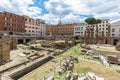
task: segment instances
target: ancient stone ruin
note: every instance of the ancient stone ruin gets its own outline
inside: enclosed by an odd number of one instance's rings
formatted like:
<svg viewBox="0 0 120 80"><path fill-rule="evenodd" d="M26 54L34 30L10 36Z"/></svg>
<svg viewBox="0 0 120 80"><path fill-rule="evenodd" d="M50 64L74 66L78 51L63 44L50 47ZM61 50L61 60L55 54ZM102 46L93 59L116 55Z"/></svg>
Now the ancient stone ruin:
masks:
<svg viewBox="0 0 120 80"><path fill-rule="evenodd" d="M118 41L116 46L116 50L120 51L120 41Z"/></svg>
<svg viewBox="0 0 120 80"><path fill-rule="evenodd" d="M99 33L98 26L96 26L96 30L95 31L93 27L89 27L85 30L84 35L84 43L89 44L97 44L98 43L103 44L108 43L106 44L111 44L111 40L110 31L110 24L108 27L108 33L106 37L105 38L104 31L100 32L102 33Z"/></svg>

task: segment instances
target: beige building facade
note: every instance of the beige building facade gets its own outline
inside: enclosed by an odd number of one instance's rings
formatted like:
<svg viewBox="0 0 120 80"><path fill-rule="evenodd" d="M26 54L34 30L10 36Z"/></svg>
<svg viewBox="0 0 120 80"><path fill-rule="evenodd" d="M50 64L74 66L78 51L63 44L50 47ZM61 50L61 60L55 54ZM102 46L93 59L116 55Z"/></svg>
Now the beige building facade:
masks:
<svg viewBox="0 0 120 80"><path fill-rule="evenodd" d="M79 36L81 38L85 37L84 36L84 31L86 30L87 26L87 24L83 23L81 23L75 26L74 27L74 36Z"/></svg>
<svg viewBox="0 0 120 80"><path fill-rule="evenodd" d="M25 17L25 35L32 36L37 36L35 37L41 36L45 36L45 21L40 19L34 19L27 16L23 16Z"/></svg>
<svg viewBox="0 0 120 80"><path fill-rule="evenodd" d="M120 39L120 20L118 21L117 21L111 24L111 31L112 43L114 45L118 44L117 43Z"/></svg>

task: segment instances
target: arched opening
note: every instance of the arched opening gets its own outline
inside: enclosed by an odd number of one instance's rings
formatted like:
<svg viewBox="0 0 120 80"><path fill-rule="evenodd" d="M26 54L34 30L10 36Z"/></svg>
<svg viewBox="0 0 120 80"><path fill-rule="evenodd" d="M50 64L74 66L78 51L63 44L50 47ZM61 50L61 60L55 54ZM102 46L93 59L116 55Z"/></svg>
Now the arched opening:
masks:
<svg viewBox="0 0 120 80"><path fill-rule="evenodd" d="M105 44L107 44L107 39L105 39Z"/></svg>
<svg viewBox="0 0 120 80"><path fill-rule="evenodd" d="M13 32L9 32L9 35L13 35Z"/></svg>
<svg viewBox="0 0 120 80"><path fill-rule="evenodd" d="M18 39L18 44L23 44L23 39Z"/></svg>
<svg viewBox="0 0 120 80"><path fill-rule="evenodd" d="M26 39L26 43L30 42L30 39Z"/></svg>
<svg viewBox="0 0 120 80"><path fill-rule="evenodd" d="M114 39L113 44L113 45L117 45L118 39Z"/></svg>

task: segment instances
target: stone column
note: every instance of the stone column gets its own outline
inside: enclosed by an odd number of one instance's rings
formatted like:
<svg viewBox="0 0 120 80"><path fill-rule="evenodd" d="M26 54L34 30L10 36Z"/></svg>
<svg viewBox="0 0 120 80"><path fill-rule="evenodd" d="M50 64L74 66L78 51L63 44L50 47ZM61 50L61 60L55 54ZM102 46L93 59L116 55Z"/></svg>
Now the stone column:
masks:
<svg viewBox="0 0 120 80"><path fill-rule="evenodd" d="M85 29L84 36L84 43L86 43L86 31Z"/></svg>
<svg viewBox="0 0 120 80"><path fill-rule="evenodd" d="M94 37L93 33L94 29L92 27L91 30L91 41L92 45L94 42L93 37Z"/></svg>
<svg viewBox="0 0 120 80"><path fill-rule="evenodd" d="M87 29L87 44L91 43L90 42L89 39L90 41L90 31L91 30Z"/></svg>
<svg viewBox="0 0 120 80"><path fill-rule="evenodd" d="M102 44L106 43L105 42L104 40L105 40L104 30L103 32L102 30Z"/></svg>
<svg viewBox="0 0 120 80"><path fill-rule="evenodd" d="M23 42L25 45L26 41L26 38L23 38Z"/></svg>
<svg viewBox="0 0 120 80"><path fill-rule="evenodd" d="M69 44L68 39L66 37L65 42L66 46L70 45Z"/></svg>
<svg viewBox="0 0 120 80"><path fill-rule="evenodd" d="M112 44L111 43L110 31L111 27L109 23L108 29L108 33L107 36L108 44Z"/></svg>
<svg viewBox="0 0 120 80"><path fill-rule="evenodd" d="M99 39L98 34L98 24L96 27L96 44L97 44Z"/></svg>

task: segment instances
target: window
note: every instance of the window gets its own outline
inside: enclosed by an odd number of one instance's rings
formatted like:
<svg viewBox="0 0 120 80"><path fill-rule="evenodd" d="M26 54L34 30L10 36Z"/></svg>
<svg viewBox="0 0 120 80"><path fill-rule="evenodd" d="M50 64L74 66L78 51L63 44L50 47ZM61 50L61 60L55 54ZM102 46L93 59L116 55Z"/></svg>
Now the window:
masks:
<svg viewBox="0 0 120 80"><path fill-rule="evenodd" d="M4 28L5 32L7 29L5 26Z"/></svg>
<svg viewBox="0 0 120 80"><path fill-rule="evenodd" d="M27 21L27 19L24 20Z"/></svg>
<svg viewBox="0 0 120 80"><path fill-rule="evenodd" d="M7 25L6 21L4 24L5 28Z"/></svg>
<svg viewBox="0 0 120 80"><path fill-rule="evenodd" d="M7 20L6 16L5 18L5 22Z"/></svg>
<svg viewBox="0 0 120 80"><path fill-rule="evenodd" d="M83 27L81 27L81 30L83 30Z"/></svg>
<svg viewBox="0 0 120 80"><path fill-rule="evenodd" d="M16 16L16 20L18 18L17 14Z"/></svg>
<svg viewBox="0 0 120 80"><path fill-rule="evenodd" d="M18 24L16 24L16 27L18 27Z"/></svg>
<svg viewBox="0 0 120 80"><path fill-rule="evenodd" d="M12 18L10 18L10 22L12 22Z"/></svg>
<svg viewBox="0 0 120 80"><path fill-rule="evenodd" d="M108 28L105 29L108 30Z"/></svg>
<svg viewBox="0 0 120 80"><path fill-rule="evenodd" d="M31 20L28 21L31 22Z"/></svg>
<svg viewBox="0 0 120 80"><path fill-rule="evenodd" d="M112 28L112 32L115 32L115 28Z"/></svg>
<svg viewBox="0 0 120 80"><path fill-rule="evenodd" d="M112 36L115 36L115 34L112 34Z"/></svg>
<svg viewBox="0 0 120 80"><path fill-rule="evenodd" d="M10 23L11 28L12 27L12 23Z"/></svg>
<svg viewBox="0 0 120 80"><path fill-rule="evenodd" d="M16 31L18 31L18 27L16 27Z"/></svg>

